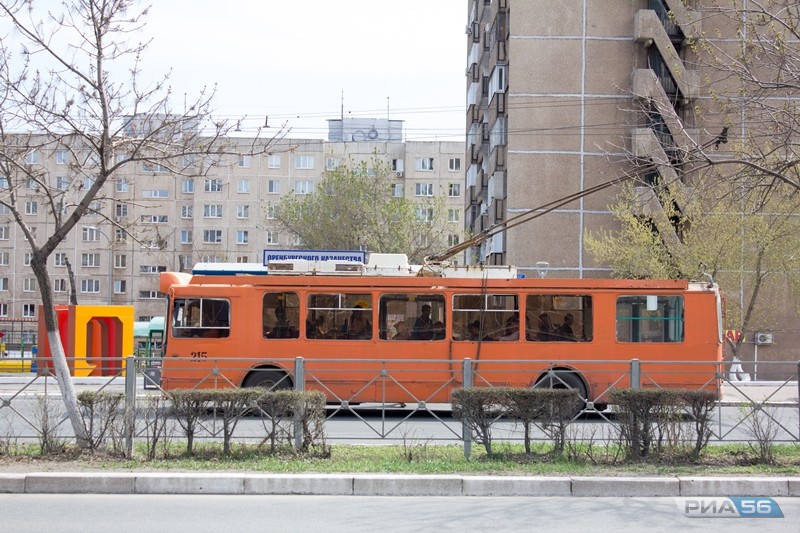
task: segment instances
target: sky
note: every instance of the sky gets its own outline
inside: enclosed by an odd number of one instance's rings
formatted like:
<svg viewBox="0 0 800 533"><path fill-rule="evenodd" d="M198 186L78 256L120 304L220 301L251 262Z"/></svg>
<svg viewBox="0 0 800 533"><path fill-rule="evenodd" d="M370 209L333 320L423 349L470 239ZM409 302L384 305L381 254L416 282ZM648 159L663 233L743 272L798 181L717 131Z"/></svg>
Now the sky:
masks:
<svg viewBox="0 0 800 533"><path fill-rule="evenodd" d="M192 99L203 87L216 85L215 116L235 120L246 115L240 126L245 133L264 125L267 115L271 128L286 124L292 137L325 138L328 120L344 117L372 117L404 120L406 140L464 140L465 88L467 3L462 0L195 0L191 2L159 0L151 8L144 31L153 41L144 57L144 73L156 77L171 70L170 83L176 97Z"/></svg>

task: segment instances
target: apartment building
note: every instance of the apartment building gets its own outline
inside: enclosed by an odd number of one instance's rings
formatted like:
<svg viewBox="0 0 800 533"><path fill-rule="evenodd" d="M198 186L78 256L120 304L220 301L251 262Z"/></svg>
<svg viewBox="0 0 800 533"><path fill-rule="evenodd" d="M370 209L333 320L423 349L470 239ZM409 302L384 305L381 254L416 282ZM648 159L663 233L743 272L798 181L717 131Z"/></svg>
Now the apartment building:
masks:
<svg viewBox="0 0 800 533"><path fill-rule="evenodd" d="M163 295L159 293L159 271L189 271L197 262L261 262L264 250L296 248L300 242L277 222L274 214L283 194L311 194L325 171L350 162L369 161L375 153L393 168L391 195L420 199L443 195L448 208L452 243L458 242L463 232L463 142L402 141L402 121L379 119L329 120L329 140L286 138L277 141L263 157L239 156L219 163L204 177L178 176L157 165L137 164L109 180L91 210L51 257L50 271L57 304L67 304L70 288L67 263L75 270L78 303L134 305L137 321L165 314ZM30 246L8 212L0 212L0 318L35 318L40 300L35 278L30 269ZM69 175L70 151L56 150L51 153L40 151L29 156L53 185L76 197L80 190L91 185L91 177ZM53 222L34 183L22 190L25 216L38 234L47 235ZM232 139L244 148L253 142L252 138L239 137Z"/></svg>
<svg viewBox="0 0 800 533"><path fill-rule="evenodd" d="M655 161L669 161L667 143L687 143L683 127L675 127L673 140L669 126L685 126L699 93L697 71L683 60L687 53L686 39L699 33L702 19L679 0L471 0L467 2L467 123L466 228L474 233L522 214L550 208L555 201L630 173L630 154ZM608 207L617 189L613 187L561 205L552 212L491 239L470 256L473 261L514 265L532 274L545 261L553 275L568 277L604 277L608 272L588 256L583 244L584 229L614 226ZM642 113L639 97L657 102L655 115Z"/></svg>
<svg viewBox="0 0 800 533"><path fill-rule="evenodd" d="M711 144L726 124L713 105L709 82L720 77L703 71L689 42L702 33L718 42L735 44L738 28L709 0L466 0L466 171L465 226L467 233L477 233L522 215L541 213L540 217L492 237L466 254L468 263L515 264L522 273L560 277L606 277L610 273L588 254L583 241L586 229L615 228L609 208L619 187L601 188L611 180L636 174L644 162L657 170L636 177L643 191L642 211L656 221L662 207L649 187L659 180L679 189L692 185L679 180L680 153L690 147ZM796 360L799 334L795 317L787 315L772 325L782 343L780 359ZM560 203L561 198L597 187L599 192ZM748 126L728 117L742 132ZM668 227L657 227L660 232L675 231Z"/></svg>

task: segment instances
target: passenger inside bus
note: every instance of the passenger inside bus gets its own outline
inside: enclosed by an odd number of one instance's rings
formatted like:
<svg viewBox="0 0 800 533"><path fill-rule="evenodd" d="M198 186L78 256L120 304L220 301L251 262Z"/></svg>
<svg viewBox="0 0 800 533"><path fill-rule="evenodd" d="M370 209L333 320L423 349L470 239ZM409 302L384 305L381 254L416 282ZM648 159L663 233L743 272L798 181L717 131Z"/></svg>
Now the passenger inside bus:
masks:
<svg viewBox="0 0 800 533"><path fill-rule="evenodd" d="M433 322L431 318L431 305L426 304L421 307L421 315L416 320L411 333L411 340L430 340L432 337Z"/></svg>
<svg viewBox="0 0 800 533"><path fill-rule="evenodd" d="M267 338L279 339L290 338L296 338L299 336L299 332L287 318L286 308L282 301L279 301L279 304L275 307L274 312L276 318L276 322L273 328L266 334Z"/></svg>
<svg viewBox="0 0 800 533"><path fill-rule="evenodd" d="M366 310L363 305L357 304L351 314L348 326L348 337L351 339L370 339L372 336L372 327Z"/></svg>
<svg viewBox="0 0 800 533"><path fill-rule="evenodd" d="M497 340L504 341L512 341L519 340L520 326L519 319L519 315L516 313L506 321L506 331L504 335Z"/></svg>
<svg viewBox="0 0 800 533"><path fill-rule="evenodd" d="M442 321L438 321L433 324L431 331L431 340L441 340L445 338L445 325Z"/></svg>
<svg viewBox="0 0 800 533"><path fill-rule="evenodd" d="M565 341L576 341L576 339L573 331L574 317L571 312L565 314L563 323L555 330L554 340Z"/></svg>
<svg viewBox="0 0 800 533"><path fill-rule="evenodd" d="M396 322L394 326L396 332L392 339L395 340L410 340L410 335L406 324L403 320L399 320L401 321Z"/></svg>
<svg viewBox="0 0 800 533"><path fill-rule="evenodd" d="M310 315L306 323L306 334L308 339L322 339L329 338L324 328L325 322L325 317L321 314L312 319Z"/></svg>
<svg viewBox="0 0 800 533"><path fill-rule="evenodd" d="M550 341L554 340L553 337L554 330L551 319L547 313L541 313L538 317L537 329L529 332L527 336L528 340L543 341Z"/></svg>
<svg viewBox="0 0 800 533"><path fill-rule="evenodd" d="M486 334L481 337L481 324L480 320L475 320L468 325L468 340L473 341L483 340L484 341L494 341L495 339L490 336L491 335Z"/></svg>

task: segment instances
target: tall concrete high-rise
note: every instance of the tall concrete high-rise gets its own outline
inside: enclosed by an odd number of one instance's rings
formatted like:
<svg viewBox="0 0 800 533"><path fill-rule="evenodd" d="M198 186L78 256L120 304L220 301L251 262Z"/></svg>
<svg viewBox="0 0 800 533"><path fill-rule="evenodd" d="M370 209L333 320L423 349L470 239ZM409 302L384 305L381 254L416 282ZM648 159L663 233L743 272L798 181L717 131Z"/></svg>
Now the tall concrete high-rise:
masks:
<svg viewBox="0 0 800 533"><path fill-rule="evenodd" d="M614 227L608 207L618 187L603 188L603 184L631 174L630 155L655 162L668 161L669 143L687 144L701 139L685 139L687 128L694 133L690 110L699 95L698 73L686 58L691 52L686 39L699 34L702 18L678 0L469 0L467 32L467 123L466 228L474 234L499 223L539 212L543 215L492 238L471 254L472 261L514 265L532 274L545 261L552 275L567 277L606 277L609 270L595 263L587 253L583 237L587 228ZM601 190L559 205L559 200L595 188ZM648 114L641 112L645 98L657 112Z"/></svg>

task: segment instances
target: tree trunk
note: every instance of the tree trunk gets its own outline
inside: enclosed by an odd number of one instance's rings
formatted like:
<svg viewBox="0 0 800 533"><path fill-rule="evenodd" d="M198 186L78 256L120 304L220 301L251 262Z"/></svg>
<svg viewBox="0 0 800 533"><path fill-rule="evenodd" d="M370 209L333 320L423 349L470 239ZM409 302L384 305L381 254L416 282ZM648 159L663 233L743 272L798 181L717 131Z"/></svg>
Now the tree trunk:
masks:
<svg viewBox="0 0 800 533"><path fill-rule="evenodd" d="M52 288L46 266L46 255L42 261L42 254L35 254L31 262L31 266L37 281L42 299L41 313L44 317L47 338L50 348L52 365L55 371L55 375L66 411L74 431L77 443L80 448L88 447L89 441L80 414L74 385L67 362L64 349L57 326L57 317L53 303Z"/></svg>

